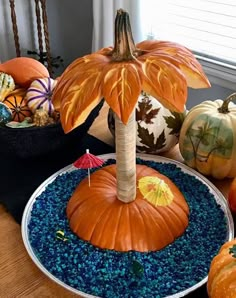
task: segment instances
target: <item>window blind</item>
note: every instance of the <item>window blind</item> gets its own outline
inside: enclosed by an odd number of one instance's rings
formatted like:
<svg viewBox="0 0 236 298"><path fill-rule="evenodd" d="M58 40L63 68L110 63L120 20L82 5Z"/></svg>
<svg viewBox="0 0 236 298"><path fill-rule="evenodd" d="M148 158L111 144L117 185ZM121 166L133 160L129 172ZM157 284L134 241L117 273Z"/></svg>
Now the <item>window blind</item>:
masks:
<svg viewBox="0 0 236 298"><path fill-rule="evenodd" d="M236 0L200 0L196 1L182 0L166 0L162 2L154 0L141 0L141 11L143 32L148 38L152 38L177 42L187 47L193 51L199 59L206 61L206 65L214 64L215 69L217 64L219 67L218 72L221 72L220 68L224 68L226 72L236 76Z"/></svg>

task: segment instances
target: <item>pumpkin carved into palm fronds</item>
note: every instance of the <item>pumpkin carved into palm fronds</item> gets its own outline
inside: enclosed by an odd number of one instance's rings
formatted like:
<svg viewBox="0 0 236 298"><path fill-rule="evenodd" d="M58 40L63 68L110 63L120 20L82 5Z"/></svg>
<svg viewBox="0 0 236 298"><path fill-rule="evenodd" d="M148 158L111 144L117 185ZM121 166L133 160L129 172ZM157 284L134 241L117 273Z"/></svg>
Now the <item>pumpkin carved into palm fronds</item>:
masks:
<svg viewBox="0 0 236 298"><path fill-rule="evenodd" d="M52 100L56 109L60 109L61 120L64 131L68 132L84 122L92 109L104 98L115 114L116 140L116 161L117 165L116 174L117 199L126 203L132 202L136 197L136 157L135 153L136 145L136 134L135 105L142 90L156 98L166 107L174 111L183 112L187 97L187 87L200 88L205 88L210 86L201 66L190 51L181 45L172 42L149 40L135 45L133 40L128 13L121 9L117 11L115 23L115 43L114 48L104 48L99 51L77 59L67 68L60 78L54 92ZM93 186L89 190L92 199ZM145 217L144 221L149 219Z"/></svg>

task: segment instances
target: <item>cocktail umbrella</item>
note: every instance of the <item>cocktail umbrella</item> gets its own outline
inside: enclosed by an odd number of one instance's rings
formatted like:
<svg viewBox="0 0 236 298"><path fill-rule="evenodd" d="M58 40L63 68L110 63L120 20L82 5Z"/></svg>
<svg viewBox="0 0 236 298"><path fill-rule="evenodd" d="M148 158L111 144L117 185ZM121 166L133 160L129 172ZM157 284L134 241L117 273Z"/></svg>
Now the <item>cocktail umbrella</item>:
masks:
<svg viewBox="0 0 236 298"><path fill-rule="evenodd" d="M85 169L89 170L88 171L88 175L89 187L90 185L90 169L96 167L103 165L104 161L104 160L99 157L98 157L94 155L89 152L89 149L86 149L86 153L76 160L73 164L76 168Z"/></svg>
<svg viewBox="0 0 236 298"><path fill-rule="evenodd" d="M154 205L157 206L168 206L173 200L174 196L167 183L163 180L157 177L151 176L146 176L139 179L138 183L138 187L144 198Z"/></svg>

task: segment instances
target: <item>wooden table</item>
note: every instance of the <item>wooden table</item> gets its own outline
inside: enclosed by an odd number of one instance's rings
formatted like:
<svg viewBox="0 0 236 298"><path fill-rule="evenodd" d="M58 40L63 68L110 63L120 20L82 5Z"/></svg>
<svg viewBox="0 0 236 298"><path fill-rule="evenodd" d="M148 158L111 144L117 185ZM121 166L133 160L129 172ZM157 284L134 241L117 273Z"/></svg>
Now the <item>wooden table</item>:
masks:
<svg viewBox="0 0 236 298"><path fill-rule="evenodd" d="M20 227L0 204L0 298L31 297L29 298L54 297L56 298L79 297L64 289L52 281L41 272L31 260L26 251L22 241ZM113 139L107 127L107 106L104 106L99 116L94 123L89 132L105 142L109 144L113 144ZM210 179L221 191L226 198L227 196L229 186L232 180L228 179L217 181ZM163 156L171 158L183 162L177 146Z"/></svg>

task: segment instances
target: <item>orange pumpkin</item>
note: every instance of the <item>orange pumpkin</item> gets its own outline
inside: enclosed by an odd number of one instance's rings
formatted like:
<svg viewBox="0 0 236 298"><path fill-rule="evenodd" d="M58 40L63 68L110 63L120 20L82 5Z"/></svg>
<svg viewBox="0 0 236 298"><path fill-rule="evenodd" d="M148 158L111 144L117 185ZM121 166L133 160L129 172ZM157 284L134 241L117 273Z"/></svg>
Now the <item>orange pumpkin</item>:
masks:
<svg viewBox="0 0 236 298"><path fill-rule="evenodd" d="M207 287L208 294L210 298L235 298L236 296L236 254L235 256L236 248L236 239L226 242L221 248L219 252L213 259L210 266L208 278ZM235 251L232 254L232 248Z"/></svg>
<svg viewBox="0 0 236 298"><path fill-rule="evenodd" d="M67 206L67 214L72 231L77 234L80 238L91 242L92 244L101 248L114 249L118 251L125 251L134 250L143 252L159 250L172 242L184 232L188 224L188 219L189 209L183 196L177 187L165 176L159 173L153 169L143 165L137 165L137 181L143 177L150 176L157 177L166 183L169 187L174 196L173 201L165 206L156 206L145 199L140 190L138 188L136 199L128 204L124 203L117 199L116 186L116 165L109 165L93 173L90 178L90 189L87 188L88 182L87 177L78 185Z"/></svg>
<svg viewBox="0 0 236 298"><path fill-rule="evenodd" d="M116 197L123 202L118 204L129 203L124 209L132 215L136 213L132 220L132 229L135 229L134 219L140 215L139 209L133 201L137 199L136 146L136 134L135 105L142 90L159 100L165 107L178 112L184 112L187 95L187 87L200 88L210 87L210 83L204 73L201 66L192 53L186 48L178 44L164 41L148 40L135 45L132 34L128 13L121 9L117 11L115 22L115 43L114 48L104 48L99 51L77 59L68 67L61 76L53 93L52 99L55 109L59 110L63 129L67 133L84 122L94 107L104 98L115 114L116 156ZM187 224L175 226L171 224L172 237L159 230L163 235L159 237L161 244L156 244L158 238L154 238L155 244L149 244L139 245L124 244L125 251L131 247L143 250L158 249L168 243L183 232ZM80 234L77 228L87 230L86 235L92 235L92 230L97 221L96 216L91 217L92 210L97 208L91 206L82 210L79 217L74 217L70 222L74 229ZM108 196L104 191L104 187L109 181L105 170L97 173L102 177L95 191L100 198ZM147 237L144 232L147 226L161 226L163 221L160 217L153 225L153 217L146 217L143 226L139 225L143 237ZM117 222L124 230L122 235L129 235L127 237L136 243L134 239L138 235L132 236L129 225L124 225L122 217ZM119 211L114 203L114 210L108 210L102 200L99 213L108 214L112 222L115 211ZM102 239L110 238L106 230L112 233L112 229L100 229ZM92 191L86 183L82 189L83 197ZM81 218L88 218L83 228L79 223ZM170 212L169 216L173 219L176 215ZM114 193L114 184L109 192ZM145 232L152 234L151 228ZM122 243L115 247L123 248ZM122 240L126 243L126 236ZM89 221L95 221L88 225ZM114 245L109 242L110 247ZM178 232L175 231L178 226Z"/></svg>
<svg viewBox="0 0 236 298"><path fill-rule="evenodd" d="M228 203L231 211L235 216L236 214L236 178L234 178L230 185L229 189L228 198Z"/></svg>
<svg viewBox="0 0 236 298"><path fill-rule="evenodd" d="M30 85L32 81L36 79L45 77L49 77L49 73L46 67L40 62L32 58L26 57L17 57L12 59L8 60L0 65L0 71L4 72L12 76L16 84L18 84L22 87L26 87L26 88Z"/></svg>
<svg viewBox="0 0 236 298"><path fill-rule="evenodd" d="M3 103L9 107L11 109L12 113L12 121L21 122L27 117L31 117L32 115L32 113L27 104L27 102L24 96L25 95L11 95L9 96L3 100ZM21 91L22 90L18 91L21 92Z"/></svg>

